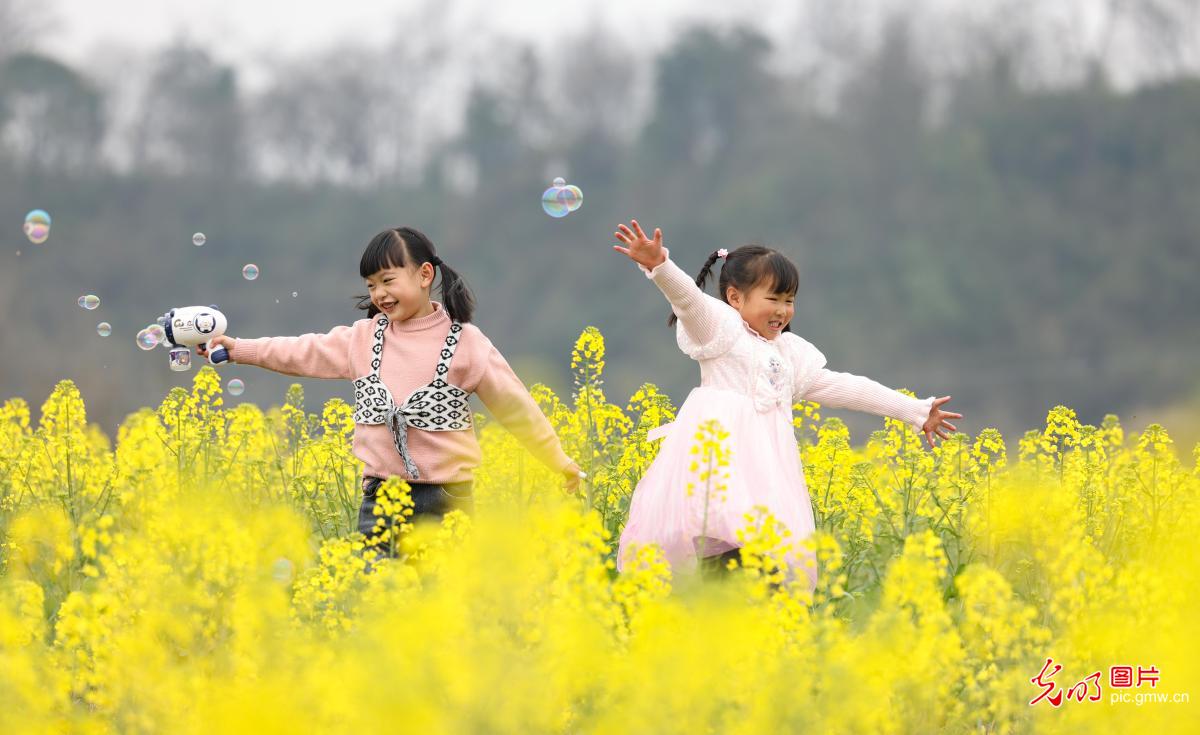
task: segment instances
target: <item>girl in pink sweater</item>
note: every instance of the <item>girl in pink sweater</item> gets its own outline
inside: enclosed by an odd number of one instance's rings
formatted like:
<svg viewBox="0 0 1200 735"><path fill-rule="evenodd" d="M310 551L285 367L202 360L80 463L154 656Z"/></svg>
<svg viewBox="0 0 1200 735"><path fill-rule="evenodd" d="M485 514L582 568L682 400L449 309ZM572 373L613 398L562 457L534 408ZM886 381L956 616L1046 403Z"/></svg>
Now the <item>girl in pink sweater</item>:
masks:
<svg viewBox="0 0 1200 735"><path fill-rule="evenodd" d="M825 369L825 357L815 346L789 330L799 273L788 257L762 246L749 246L712 252L695 282L670 260L659 229L651 240L635 221L618 227L615 249L632 259L669 300L679 348L700 364L701 382L680 407L675 422L651 432L650 439L665 436L657 457L636 486L618 550L618 569L623 567L631 547L651 543L660 545L672 566L724 566L728 559L737 557L740 544L737 534L757 506L764 507L789 529L797 551L787 560L790 573L801 567L815 586L816 569L810 554L800 552L798 544L816 528L793 431L792 406L803 398L832 408L843 407L903 420L923 434L930 445L957 429L945 419L963 416L940 410L951 397L915 399L861 376ZM716 468L710 483L698 478L703 461L691 451L702 425L715 418L728 434L723 443L729 452L728 467ZM723 260L719 278L719 299L704 293L703 286L717 260Z"/></svg>
<svg viewBox="0 0 1200 735"><path fill-rule="evenodd" d="M364 464L364 496L359 515L359 530L372 539L375 535L375 493L384 478L398 475L411 485L415 517L439 518L452 507L471 511L473 470L482 461L473 426L469 394L476 393L495 418L543 463L564 475L568 491L576 491L582 471L565 453L551 425L500 352L476 325L469 323L476 303L464 279L437 256L432 241L416 229L402 227L385 230L370 240L360 260L360 272L369 293L361 298L359 308L367 311L367 317L322 334L252 339L216 338L209 344L228 347L230 360L294 376L351 380L355 387L353 452ZM439 270L441 302L430 299L430 291Z"/></svg>

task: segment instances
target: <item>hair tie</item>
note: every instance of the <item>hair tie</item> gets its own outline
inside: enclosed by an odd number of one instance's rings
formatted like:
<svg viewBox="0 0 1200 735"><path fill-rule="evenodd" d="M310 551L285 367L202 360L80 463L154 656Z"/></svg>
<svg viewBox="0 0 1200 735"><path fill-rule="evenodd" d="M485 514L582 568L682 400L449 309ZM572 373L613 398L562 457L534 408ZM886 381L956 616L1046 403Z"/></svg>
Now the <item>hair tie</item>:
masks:
<svg viewBox="0 0 1200 735"><path fill-rule="evenodd" d="M442 265L442 260L437 256L433 254L428 261L435 267Z"/></svg>
<svg viewBox="0 0 1200 735"><path fill-rule="evenodd" d="M728 250L725 248L721 248L716 251L717 258L724 259L728 256Z"/></svg>

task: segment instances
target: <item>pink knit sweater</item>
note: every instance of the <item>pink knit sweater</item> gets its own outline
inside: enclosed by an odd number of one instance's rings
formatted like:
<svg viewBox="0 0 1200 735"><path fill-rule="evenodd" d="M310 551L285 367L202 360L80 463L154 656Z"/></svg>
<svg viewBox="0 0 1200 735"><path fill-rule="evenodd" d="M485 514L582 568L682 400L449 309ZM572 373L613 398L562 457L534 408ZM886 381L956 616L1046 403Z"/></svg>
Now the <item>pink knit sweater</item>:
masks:
<svg viewBox="0 0 1200 735"><path fill-rule="evenodd" d="M555 471L564 471L571 463L549 422L500 352L475 324L465 323L445 380L469 393L475 393L498 421L514 434L534 456ZM279 373L304 377L354 380L370 373L375 323L365 318L323 334L236 340L230 354L232 362L259 366ZM433 301L434 313L402 322L391 322L385 336L380 377L398 403L434 378L440 351L450 330L451 320L439 302ZM474 431L426 431L410 427L407 446L424 482L438 483L470 481L482 458ZM395 475L410 480L387 425L357 424L353 439L353 453L365 464L364 475L386 478Z"/></svg>

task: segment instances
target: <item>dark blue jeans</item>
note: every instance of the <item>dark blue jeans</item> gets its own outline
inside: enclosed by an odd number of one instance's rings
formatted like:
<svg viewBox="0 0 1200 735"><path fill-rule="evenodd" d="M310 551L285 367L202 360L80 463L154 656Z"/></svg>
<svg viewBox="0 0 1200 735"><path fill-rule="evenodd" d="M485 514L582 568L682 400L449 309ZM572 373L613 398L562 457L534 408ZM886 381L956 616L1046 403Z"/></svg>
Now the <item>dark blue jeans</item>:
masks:
<svg viewBox="0 0 1200 735"><path fill-rule="evenodd" d="M460 483L432 483L410 482L411 494L414 505L413 514L409 519L410 524L427 520L439 522L449 510L458 509L469 514L474 511L473 490L473 482ZM358 517L358 530L366 537L368 545L381 534L383 529L376 529L377 522L382 516L374 516L377 490L384 480L377 477L364 477L363 498ZM392 526L392 520L388 518L388 527Z"/></svg>
<svg viewBox="0 0 1200 735"><path fill-rule="evenodd" d="M407 520L412 524L423 521L440 522L445 514L456 509L468 514L475 511L475 499L472 495L473 483L408 483L413 493L413 515ZM377 521L385 516L374 514L376 495L384 480L377 477L364 477L362 484L362 503L359 507L359 530L366 538L368 557L377 562L386 557L396 558L390 554L389 544L384 544L384 548L372 551L372 544L386 528L395 527L395 521L387 518L383 527L376 528ZM369 571L373 563L368 562Z"/></svg>

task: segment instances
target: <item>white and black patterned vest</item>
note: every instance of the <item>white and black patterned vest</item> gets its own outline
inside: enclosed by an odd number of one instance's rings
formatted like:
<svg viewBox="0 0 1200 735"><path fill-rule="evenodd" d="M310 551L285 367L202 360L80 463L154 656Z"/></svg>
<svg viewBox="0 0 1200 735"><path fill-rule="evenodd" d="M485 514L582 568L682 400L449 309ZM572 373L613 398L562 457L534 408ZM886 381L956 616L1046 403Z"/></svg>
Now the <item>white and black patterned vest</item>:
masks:
<svg viewBox="0 0 1200 735"><path fill-rule="evenodd" d="M431 382L414 390L402 404L396 404L390 392L379 376L384 338L389 322L386 316L381 314L376 328L370 374L355 380L355 407L353 418L357 424L386 424L391 429L396 447L411 478L420 479L419 471L409 453L407 439L409 427L430 431L456 431L472 429L472 415L467 392L445 380L463 328L460 322L453 320Z"/></svg>

